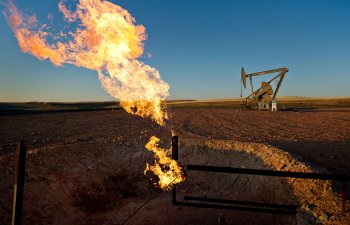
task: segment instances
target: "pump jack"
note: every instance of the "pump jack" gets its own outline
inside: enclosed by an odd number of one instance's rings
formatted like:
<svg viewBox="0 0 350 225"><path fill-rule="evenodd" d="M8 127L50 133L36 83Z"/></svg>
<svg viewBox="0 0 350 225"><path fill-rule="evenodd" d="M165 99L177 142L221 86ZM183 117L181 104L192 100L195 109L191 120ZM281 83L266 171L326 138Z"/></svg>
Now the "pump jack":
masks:
<svg viewBox="0 0 350 225"><path fill-rule="evenodd" d="M265 109L273 111L277 110L277 105L276 98L284 78L286 73L289 71L286 67L276 69L259 72L248 74L247 75L245 71L243 66L242 68L241 77L244 88L246 88L246 81L249 77L251 92L251 94L246 97L246 109L254 109L257 105L259 109ZM273 73L279 73L268 82L264 81L261 83L261 87L254 91L253 84L253 77L265 75ZM277 87L273 90L271 83L278 79ZM241 95L242 97L242 92Z"/></svg>

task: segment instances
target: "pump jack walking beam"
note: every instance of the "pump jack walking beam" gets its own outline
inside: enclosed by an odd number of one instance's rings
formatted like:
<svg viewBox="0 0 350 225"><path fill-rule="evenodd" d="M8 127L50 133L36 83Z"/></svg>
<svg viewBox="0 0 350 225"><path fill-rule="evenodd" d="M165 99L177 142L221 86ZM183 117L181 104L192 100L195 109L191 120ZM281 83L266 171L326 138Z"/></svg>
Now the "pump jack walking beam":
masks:
<svg viewBox="0 0 350 225"><path fill-rule="evenodd" d="M246 74L247 77L251 77L263 75L274 73L279 72L285 72L285 73L289 71L286 67L282 67L284 68L281 68L270 70L259 72L254 73ZM245 72L244 69L245 68L242 68L244 72Z"/></svg>

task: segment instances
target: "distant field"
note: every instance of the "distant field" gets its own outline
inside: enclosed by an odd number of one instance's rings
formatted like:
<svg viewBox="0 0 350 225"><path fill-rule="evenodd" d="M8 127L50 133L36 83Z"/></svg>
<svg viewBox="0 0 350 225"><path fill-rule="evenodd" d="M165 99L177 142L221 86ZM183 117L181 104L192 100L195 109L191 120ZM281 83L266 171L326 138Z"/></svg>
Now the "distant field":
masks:
<svg viewBox="0 0 350 225"><path fill-rule="evenodd" d="M116 109L120 108L119 102L76 102L72 103L62 102L27 102L23 103L0 103L0 114L14 114L37 113L59 112L72 111L83 111L104 110L109 110Z"/></svg>
<svg viewBox="0 0 350 225"><path fill-rule="evenodd" d="M108 101L106 102L75 102L71 103L63 102L36 102L14 103L0 103L0 114L12 114L35 113L61 112L70 111L82 111L105 110L121 109L119 102L113 101ZM318 98L296 97L282 97L278 99L278 105L279 109L298 109L313 108L317 109L322 108L339 108L350 107L350 97L346 98ZM226 108L239 109L241 104L244 104L245 99L234 98L236 99L225 99L203 100L170 100L166 101L167 107L171 108Z"/></svg>
<svg viewBox="0 0 350 225"><path fill-rule="evenodd" d="M303 108L339 108L350 107L350 98L318 98L296 97L282 97L278 99L278 105L279 109L298 108L302 109ZM245 99L241 99L232 99L210 100L190 101L174 102L168 103L168 107L175 108L234 108L239 109L241 104L245 105Z"/></svg>

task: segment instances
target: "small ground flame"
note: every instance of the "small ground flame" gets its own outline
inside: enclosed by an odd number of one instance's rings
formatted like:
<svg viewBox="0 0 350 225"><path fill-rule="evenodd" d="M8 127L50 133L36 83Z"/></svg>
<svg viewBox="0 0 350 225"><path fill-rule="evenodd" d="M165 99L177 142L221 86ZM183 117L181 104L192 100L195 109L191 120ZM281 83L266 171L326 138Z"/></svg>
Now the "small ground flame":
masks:
<svg viewBox="0 0 350 225"><path fill-rule="evenodd" d="M159 145L160 139L154 136L153 135L145 147L150 151L154 153L155 160L155 164L153 166L148 164L144 172L145 174L149 171L151 171L157 176L157 180L153 180L154 185L164 190L168 190L172 188L176 184L181 182L185 180L184 172L182 168L177 161L169 157L171 150L167 149L160 148Z"/></svg>

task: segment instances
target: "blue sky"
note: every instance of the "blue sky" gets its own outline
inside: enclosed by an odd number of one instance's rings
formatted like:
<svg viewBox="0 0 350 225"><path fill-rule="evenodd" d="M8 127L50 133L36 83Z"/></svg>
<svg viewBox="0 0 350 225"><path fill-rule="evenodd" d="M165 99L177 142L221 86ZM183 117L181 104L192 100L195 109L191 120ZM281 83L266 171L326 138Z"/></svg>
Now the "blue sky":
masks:
<svg viewBox="0 0 350 225"><path fill-rule="evenodd" d="M203 99L226 98L238 97L240 92L240 70L243 65L248 73L282 67L290 68L279 95L320 97L327 96L350 96L350 6L350 2L345 0L292 0L288 1L272 0L259 1L245 0L238 1L180 0L173 1L155 0L113 0L113 2L127 9L135 18L138 23L144 25L148 34L148 39L145 43L145 53L152 53L152 58L141 57L140 60L158 69L164 80L170 84L170 98ZM96 72L72 66L56 67L47 61L40 61L28 54L22 53L13 34L4 17L0 15L0 101L93 101L114 100L101 87ZM40 21L46 23L48 13L57 14L57 0L14 0L15 5L25 12L34 12Z"/></svg>

